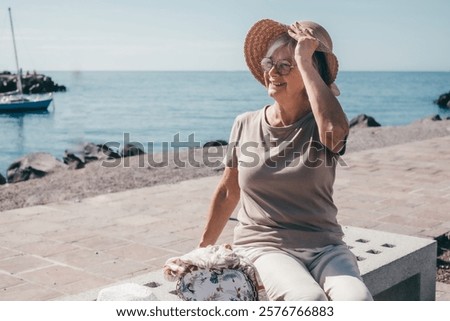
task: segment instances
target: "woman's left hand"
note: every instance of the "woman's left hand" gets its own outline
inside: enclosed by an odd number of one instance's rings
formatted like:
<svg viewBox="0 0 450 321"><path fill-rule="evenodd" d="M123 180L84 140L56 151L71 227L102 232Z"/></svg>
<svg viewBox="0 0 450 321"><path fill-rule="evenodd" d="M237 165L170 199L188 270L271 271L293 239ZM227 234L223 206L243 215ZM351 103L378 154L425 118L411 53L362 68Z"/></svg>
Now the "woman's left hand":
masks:
<svg viewBox="0 0 450 321"><path fill-rule="evenodd" d="M295 50L295 60L311 59L314 52L319 45L319 40L315 38L313 32L310 28L306 28L302 26L299 22L295 22L289 27L288 34L293 38L297 40L297 44Z"/></svg>

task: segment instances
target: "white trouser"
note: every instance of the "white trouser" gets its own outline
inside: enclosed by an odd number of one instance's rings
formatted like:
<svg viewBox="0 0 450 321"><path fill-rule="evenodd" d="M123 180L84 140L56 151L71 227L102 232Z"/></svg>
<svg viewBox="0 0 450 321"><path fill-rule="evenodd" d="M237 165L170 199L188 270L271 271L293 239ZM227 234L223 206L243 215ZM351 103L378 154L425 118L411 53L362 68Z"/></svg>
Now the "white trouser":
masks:
<svg viewBox="0 0 450 321"><path fill-rule="evenodd" d="M341 300L346 301L368 301L373 300L371 295L361 278L356 259L352 252L344 245L330 245L322 248L312 249L286 249L271 247L239 247L235 249L240 254L246 256L253 262L259 274L270 300L299 301Z"/></svg>

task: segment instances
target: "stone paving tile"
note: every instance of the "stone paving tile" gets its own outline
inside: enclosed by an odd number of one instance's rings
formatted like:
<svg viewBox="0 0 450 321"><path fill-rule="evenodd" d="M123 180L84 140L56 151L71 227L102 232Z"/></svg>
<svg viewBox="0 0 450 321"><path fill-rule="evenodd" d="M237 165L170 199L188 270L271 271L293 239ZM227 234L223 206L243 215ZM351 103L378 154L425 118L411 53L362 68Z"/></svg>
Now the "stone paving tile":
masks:
<svg viewBox="0 0 450 321"><path fill-rule="evenodd" d="M136 274L137 273L144 273L150 270L146 264L127 259L119 258L121 259L114 260L91 266L87 267L85 270L90 273L103 277L117 280L126 278Z"/></svg>
<svg viewBox="0 0 450 321"><path fill-rule="evenodd" d="M407 226L401 224L387 223L381 223L373 227L375 228L373 229L388 232L413 236L418 236L425 231L424 230L424 229L419 227Z"/></svg>
<svg viewBox="0 0 450 321"><path fill-rule="evenodd" d="M131 260L140 261L146 261L164 256L173 252L158 247L150 246L145 245L137 243L132 243L127 245L107 250L108 251L104 251L111 256L119 258L126 258Z"/></svg>
<svg viewBox="0 0 450 321"><path fill-rule="evenodd" d="M49 206L47 207L52 209L47 212L43 213L42 213L32 219L38 218L42 220L51 222L56 223L60 223L65 224L68 222L72 222L77 219L81 218L85 216L85 213L81 212L67 211L69 210L62 209L50 208L53 206Z"/></svg>
<svg viewBox="0 0 450 321"><path fill-rule="evenodd" d="M446 221L450 221L450 201L445 201L439 200L441 201L437 204L430 205L429 203L425 202L419 206L415 207L414 211L409 214L416 218L420 219L424 217L428 217L431 216L435 219L441 221L439 222Z"/></svg>
<svg viewBox="0 0 450 321"><path fill-rule="evenodd" d="M436 227L431 229L427 229L417 234L417 236L427 238L435 238L442 235L449 233L450 229L450 222L446 224L442 224Z"/></svg>
<svg viewBox="0 0 450 321"><path fill-rule="evenodd" d="M342 225L348 226L352 226L364 228L373 229L374 229L381 224L379 222L375 220L371 220L363 219L356 217L352 216L350 217L342 215L339 215L338 222Z"/></svg>
<svg viewBox="0 0 450 321"><path fill-rule="evenodd" d="M443 283L441 282L437 282L436 285L436 301L450 301L450 284Z"/></svg>
<svg viewBox="0 0 450 321"><path fill-rule="evenodd" d="M58 298L65 295L64 293L52 290L37 284L28 283L24 283L19 285L6 288L0 291L0 300L5 301L44 301Z"/></svg>
<svg viewBox="0 0 450 321"><path fill-rule="evenodd" d="M186 241L176 241L172 243L165 246L161 246L164 248L171 249L173 253L172 257L173 256L180 256L193 250L197 247L199 242L199 238L191 238Z"/></svg>
<svg viewBox="0 0 450 321"><path fill-rule="evenodd" d="M59 230L46 233L42 235L47 239L54 240L67 243L75 243L85 239L88 239L96 235L96 234L81 228L80 226L68 226Z"/></svg>
<svg viewBox="0 0 450 321"><path fill-rule="evenodd" d="M157 270L161 269L169 258L178 257L180 256L180 253L173 251L173 252L158 258L156 258L143 262L150 271Z"/></svg>
<svg viewBox="0 0 450 321"><path fill-rule="evenodd" d="M0 273L0 292L6 288L13 286L20 285L18 284L24 283L23 279L14 275L10 275L6 273Z"/></svg>
<svg viewBox="0 0 450 321"><path fill-rule="evenodd" d="M146 211L141 211L140 214L130 215L124 215L121 217L114 220L114 222L121 226L125 225L126 226L132 226L132 227L149 225L149 227L151 227L153 223L161 220L160 218L151 216L146 213Z"/></svg>
<svg viewBox="0 0 450 321"><path fill-rule="evenodd" d="M42 220L34 220L24 219L23 221L19 221L8 224L4 224L3 228L8 228L12 231L19 233L24 233L38 235L55 230L62 228L60 224Z"/></svg>
<svg viewBox="0 0 450 321"><path fill-rule="evenodd" d="M158 232L156 228L155 230L141 232L140 234L130 235L129 240L134 242L138 242L145 245L158 246L165 248L171 248L173 244L180 241L183 242L191 240L172 231L166 231L161 236Z"/></svg>
<svg viewBox="0 0 450 321"><path fill-rule="evenodd" d="M23 217L17 216L12 213L9 213L9 211L5 211L4 213L3 211L1 216L0 214L0 233L9 232L7 231L12 231L11 225L13 227L15 223L19 223L25 220Z"/></svg>
<svg viewBox="0 0 450 321"><path fill-rule="evenodd" d="M0 247L0 260L16 256L21 255L21 252L16 250L8 249L9 248Z"/></svg>
<svg viewBox="0 0 450 321"><path fill-rule="evenodd" d="M342 216L355 217L361 219L367 220L369 221L380 220L390 215L384 211L379 209L364 208L359 208L356 206L353 208L347 207L337 208L339 209L338 216Z"/></svg>
<svg viewBox="0 0 450 321"><path fill-rule="evenodd" d="M406 215L389 215L389 216L381 218L380 221L382 222L408 226L422 228L430 228L438 226L440 223L440 221L433 219L424 218L418 219L420 218L409 217Z"/></svg>
<svg viewBox="0 0 450 321"><path fill-rule="evenodd" d="M45 268L31 272L20 274L20 277L31 283L43 286L54 291L63 293L67 295L74 294L81 292L87 288L94 288L110 284L113 280L109 278L102 277L87 273L83 270L71 268L71 267L58 265Z"/></svg>
<svg viewBox="0 0 450 321"><path fill-rule="evenodd" d="M98 250L102 251L121 246L123 246L129 243L128 241L114 237L107 236L101 235L95 235L91 237L83 239L73 243L77 245L78 247L82 247L94 250Z"/></svg>
<svg viewBox="0 0 450 321"><path fill-rule="evenodd" d="M64 226L75 226L82 227L84 232L88 232L97 231L102 229L112 224L112 218L109 217L110 211L104 208L100 210L96 211L90 211L87 213L96 213L92 215L86 215L85 217L73 220L72 220ZM102 217L107 217L110 219L102 219Z"/></svg>
<svg viewBox="0 0 450 321"><path fill-rule="evenodd" d="M10 233L0 233L0 243L2 247L12 250L23 245L42 241L43 240L43 236L33 235L25 235L21 233L12 232Z"/></svg>
<svg viewBox="0 0 450 321"><path fill-rule="evenodd" d="M63 252L48 256L48 260L49 259L60 264L68 265L80 269L85 269L89 267L104 263L115 259L115 256L104 251L99 251L91 249L86 249L80 248L74 250Z"/></svg>
<svg viewBox="0 0 450 321"><path fill-rule="evenodd" d="M24 279L33 283L42 285L54 290L61 292L65 285L84 280L87 276L82 269L75 269L67 266L57 265L52 265L54 266L46 267L41 269L20 274L20 277Z"/></svg>
<svg viewBox="0 0 450 321"><path fill-rule="evenodd" d="M17 249L25 253L37 255L43 257L54 255L63 252L65 252L77 249L77 247L71 244L67 243L63 243L55 241L49 240L40 240L40 241L19 246Z"/></svg>
<svg viewBox="0 0 450 321"><path fill-rule="evenodd" d="M7 273L14 274L18 274L22 272L53 265L53 263L47 260L36 257L29 255L23 254L25 255L16 256L6 259L0 260L0 271Z"/></svg>
<svg viewBox="0 0 450 321"><path fill-rule="evenodd" d="M92 289L109 286L115 280L96 276L85 275L82 280L76 281L72 283L65 284L58 287L58 290L65 293L65 295L70 295L77 294L86 290L87 289Z"/></svg>
<svg viewBox="0 0 450 321"><path fill-rule="evenodd" d="M38 205L36 206L28 207L16 209L14 209L2 212L2 216L3 218L5 214L6 215L10 217L23 218L21 217L31 216L35 217L35 216L40 214L45 213L50 209L50 210L52 209L45 205ZM0 222L2 222L1 219Z"/></svg>
<svg viewBox="0 0 450 321"><path fill-rule="evenodd" d="M150 231L154 231L154 233L158 234L162 231L165 231L164 224L164 220L160 220L151 224L148 224L144 226L129 226L121 225L116 223L112 225L107 226L96 232L97 234L102 235L113 235L118 238L129 241L135 240L135 235L142 234ZM169 219L165 224L170 226L171 221ZM156 228L159 224L160 228Z"/></svg>

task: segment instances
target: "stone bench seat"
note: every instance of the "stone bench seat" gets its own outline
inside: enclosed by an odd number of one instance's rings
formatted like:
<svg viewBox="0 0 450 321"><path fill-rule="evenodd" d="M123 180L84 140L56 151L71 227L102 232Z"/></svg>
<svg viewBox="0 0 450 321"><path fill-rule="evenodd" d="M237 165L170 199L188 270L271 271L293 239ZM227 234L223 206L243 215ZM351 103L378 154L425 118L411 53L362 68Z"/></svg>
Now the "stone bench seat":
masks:
<svg viewBox="0 0 450 321"><path fill-rule="evenodd" d="M358 264L364 281L375 300L398 301L434 301L436 288L436 244L434 240L354 227L344 227L345 241L358 260Z"/></svg>
<svg viewBox="0 0 450 321"><path fill-rule="evenodd" d="M365 283L372 294L375 300L392 301L406 301L410 300L431 301L435 300L436 282L436 244L434 240L374 230L352 227L344 227L345 241L358 260L358 264ZM149 300L155 296L159 301L180 301L175 292L176 282L169 282L164 279L161 269L108 288L93 290L77 296L67 297L68 300L93 300L97 298L101 300L145 300L145 289L141 288L139 295L135 285L145 286L147 290L147 296Z"/></svg>

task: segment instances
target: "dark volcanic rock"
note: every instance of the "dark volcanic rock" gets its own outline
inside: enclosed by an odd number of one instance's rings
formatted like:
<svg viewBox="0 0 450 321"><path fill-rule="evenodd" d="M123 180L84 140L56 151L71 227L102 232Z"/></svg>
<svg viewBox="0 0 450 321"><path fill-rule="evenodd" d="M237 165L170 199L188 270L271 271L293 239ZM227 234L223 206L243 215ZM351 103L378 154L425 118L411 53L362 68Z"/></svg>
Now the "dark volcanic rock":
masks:
<svg viewBox="0 0 450 321"><path fill-rule="evenodd" d="M438 99L433 102L438 105L440 107L446 108L450 108L450 92L446 93L445 93L441 95L440 95Z"/></svg>
<svg viewBox="0 0 450 321"><path fill-rule="evenodd" d="M140 144L127 143L122 150L121 155L124 157L128 157L132 156L141 155L145 154L145 152Z"/></svg>
<svg viewBox="0 0 450 321"><path fill-rule="evenodd" d="M360 114L352 119L349 124L350 128L353 127L380 127L381 125L372 117L365 114Z"/></svg>
<svg viewBox="0 0 450 321"><path fill-rule="evenodd" d="M7 183L5 182L7 182L5 177L1 174L0 175L0 185L3 185Z"/></svg>
<svg viewBox="0 0 450 321"><path fill-rule="evenodd" d="M16 183L21 181L25 181L30 179L39 178L58 170L68 167L49 153L31 153L17 160L8 167L7 172L7 179L9 183Z"/></svg>
<svg viewBox="0 0 450 321"><path fill-rule="evenodd" d="M63 157L64 163L68 165L72 169L77 169L82 168L88 163L92 161L106 159L114 155L112 150L108 150L104 145L97 145L93 143L83 143L70 149L66 149Z"/></svg>
<svg viewBox="0 0 450 321"><path fill-rule="evenodd" d="M105 144L101 145L97 145L101 150L103 154L109 158L121 158L121 157L120 153L116 150L115 150L109 146Z"/></svg>
<svg viewBox="0 0 450 321"><path fill-rule="evenodd" d="M55 92L62 92L66 91L66 87L64 85L60 85L56 83L48 76L41 74L31 73L33 74L28 73L21 78L22 82L22 87L23 93L28 94L37 94ZM12 74L8 72L2 72L0 75L0 93L3 93L17 90L17 79L16 74Z"/></svg>
<svg viewBox="0 0 450 321"><path fill-rule="evenodd" d="M203 148L212 147L216 147L225 146L229 144L224 140L216 140L214 141L210 141L204 144L203 147Z"/></svg>

